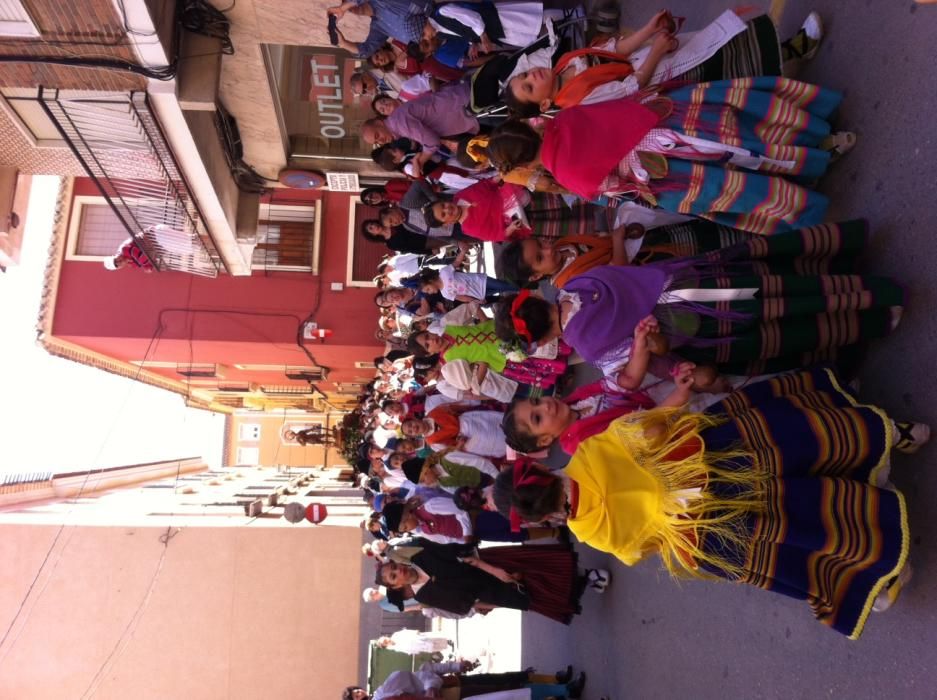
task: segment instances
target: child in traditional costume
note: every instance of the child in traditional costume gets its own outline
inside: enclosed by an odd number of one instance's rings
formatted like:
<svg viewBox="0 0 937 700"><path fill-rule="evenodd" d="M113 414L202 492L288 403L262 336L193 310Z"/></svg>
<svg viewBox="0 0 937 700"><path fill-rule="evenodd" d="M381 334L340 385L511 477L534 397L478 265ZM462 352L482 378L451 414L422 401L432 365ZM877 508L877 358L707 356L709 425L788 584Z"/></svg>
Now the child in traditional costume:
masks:
<svg viewBox="0 0 937 700"><path fill-rule="evenodd" d="M490 485L499 472L498 468L487 458L467 452L456 450L446 450L439 452L435 452L424 459L414 457L407 466L415 466L419 471L417 483L452 493L463 487L484 488Z"/></svg>
<svg viewBox="0 0 937 700"><path fill-rule="evenodd" d="M867 236L865 221L857 220L822 225L776 234L770 237L754 237L749 233L700 219L681 223L644 230L642 226L630 226L616 231L610 236L567 236L554 241L533 238L509 243L502 248L501 263L504 276L523 286L547 278L552 286L560 288L575 276L601 265L643 264L678 258L687 258L743 244L748 248L747 258L754 261L771 257L775 271L780 263L798 274L826 274L832 272L855 272L857 255L863 251ZM759 266L767 270L766 264Z"/></svg>
<svg viewBox="0 0 937 700"><path fill-rule="evenodd" d="M557 529L549 527L522 528L517 532L512 531L509 521L498 512L483 511L474 518L467 511L460 509L450 496L427 498L412 498L404 502L394 502L384 505L382 513L389 530L401 534L408 534L441 544L460 544L480 541L501 542L521 542L555 537Z"/></svg>
<svg viewBox="0 0 937 700"><path fill-rule="evenodd" d="M894 422L879 408L857 402L829 369L820 368L782 376L747 386L701 415L675 409L655 409L624 416L580 445L562 477L525 462L503 473L496 482L495 502L505 515L535 523L558 512L568 514L567 524L578 539L631 565L656 552L672 575L723 579L752 585L807 601L818 620L855 640L861 633L869 612L888 608L911 573L907 562L910 540L904 497L887 482L890 450L914 451L930 438L927 425ZM689 397L689 376L681 386Z"/></svg>
<svg viewBox="0 0 937 700"><path fill-rule="evenodd" d="M831 161L830 123L826 120L842 99L839 93L784 78L758 78L715 82L663 91L651 99L624 98L564 109L546 124L542 135L522 122L508 122L494 131L487 147L492 163L502 171L538 163L551 173L558 183L589 201L601 195L626 196L669 212L701 217L746 231L767 234L822 223L828 204L826 197L780 176L794 176L804 181L822 176Z"/></svg>
<svg viewBox="0 0 937 700"><path fill-rule="evenodd" d="M644 27L623 38L613 38L603 44L566 53L551 67L532 67L512 75L501 96L516 116L530 117L553 108L562 108L614 99L634 94L647 86L672 82L684 84L732 79L782 75L782 57L813 57L822 36L822 26L813 14L794 38L781 45L773 22L763 14L745 22L734 10L728 10L707 26L689 36L673 35L680 23L666 11L657 12Z"/></svg>
<svg viewBox="0 0 937 700"><path fill-rule="evenodd" d="M428 446L435 450L454 448L487 457L506 457L506 446L501 428L502 411L479 410L475 407L452 404L444 404L428 412L423 419L407 419L400 428L406 437L422 437Z"/></svg>
<svg viewBox="0 0 937 700"><path fill-rule="evenodd" d="M536 612L567 625L579 611L579 598L583 589L577 565L577 555L567 546L559 545L491 547L480 549L477 557L466 558L446 546L425 546L411 557L411 566L391 562L380 565L376 581L390 589L414 590L413 596L419 603L463 616L477 606L485 608L503 607Z"/></svg>
<svg viewBox="0 0 937 700"><path fill-rule="evenodd" d="M568 205L561 197L544 193L531 193L521 186L509 183L498 183L491 179L485 179L457 192L450 201L438 201L425 205L423 212L427 223L434 227L459 225L462 234L479 240L495 242L524 238L531 235L551 237L591 233L597 230L608 230L608 217L602 218L603 209L587 203Z"/></svg>
<svg viewBox="0 0 937 700"><path fill-rule="evenodd" d="M443 335L426 331L411 333L408 339L408 349L417 357L439 354L442 360L447 363L456 360L463 360L471 364L484 364L488 368L485 372L497 372L507 378L540 390L552 389L558 379L566 370L566 357L569 353L569 348L563 345L552 358L521 355L512 352L510 358L502 342L495 333L495 321L487 320L472 326L446 326ZM480 369L475 371L479 382L484 382L484 374Z"/></svg>
<svg viewBox="0 0 937 700"><path fill-rule="evenodd" d="M520 453L534 453L558 442L564 452L571 455L582 441L605 430L613 420L634 411L651 409L658 405L646 391L626 391L610 386L610 382L600 380L577 388L562 399L547 397L515 400L504 414L502 425L508 446ZM666 382L671 392L659 403L662 407L680 405L686 400L673 382ZM691 374L696 367L691 363L683 363L675 369L675 378Z"/></svg>
<svg viewBox="0 0 937 700"><path fill-rule="evenodd" d="M796 274L782 255L776 260L747 257L752 248L745 244L697 258L661 262L640 266L605 266L593 268L565 283L555 305L535 296L508 298L497 308L497 332L505 340L529 333L534 343L561 336L586 360L599 366L607 374L616 375L627 362L633 341L631 332L646 316L655 318L662 336L651 336L657 350L647 370L664 380L676 362L682 359L702 365L714 365L725 374L752 376L795 368L835 358L838 349L891 333L901 318L904 290L888 278L848 274ZM622 388L635 389L639 386L630 383Z"/></svg>

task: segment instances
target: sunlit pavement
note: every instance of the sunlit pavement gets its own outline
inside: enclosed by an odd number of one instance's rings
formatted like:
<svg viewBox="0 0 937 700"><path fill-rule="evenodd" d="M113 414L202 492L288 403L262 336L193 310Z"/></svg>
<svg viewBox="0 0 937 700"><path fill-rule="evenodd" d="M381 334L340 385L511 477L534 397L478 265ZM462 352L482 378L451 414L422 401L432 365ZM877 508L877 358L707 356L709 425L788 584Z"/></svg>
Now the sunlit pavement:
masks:
<svg viewBox="0 0 937 700"><path fill-rule="evenodd" d="M915 578L892 611L871 617L861 640L852 643L814 621L806 604L749 587L703 582L674 583L651 561L630 569L597 552L580 547L582 562L610 567L615 579L603 596L587 593L583 614L567 628L530 613L523 618L523 663L552 671L571 663L589 674L584 698L639 699L831 698L916 700L934 698L937 663L937 592L932 582L937 569L932 534L937 527L935 449L932 445L913 458L896 456L893 479L908 497ZM937 334L937 188L934 116L937 112L934 40L937 35L937 5L916 5L911 1L858 0L851 2L793 0L773 3L782 10L781 37L791 36L811 9L820 11L828 33L818 56L799 77L846 93L836 126L858 132L858 146L823 179L820 189L832 198L831 219L863 217L871 221L873 238L866 264L870 271L894 276L909 287L910 303L898 333L872 346L862 371L862 396L898 417L937 423L935 372L932 368ZM700 26L734 4L712 0L674 0L665 5L676 15L686 15L688 31ZM662 4L628 3L622 7L622 26L638 27Z"/></svg>

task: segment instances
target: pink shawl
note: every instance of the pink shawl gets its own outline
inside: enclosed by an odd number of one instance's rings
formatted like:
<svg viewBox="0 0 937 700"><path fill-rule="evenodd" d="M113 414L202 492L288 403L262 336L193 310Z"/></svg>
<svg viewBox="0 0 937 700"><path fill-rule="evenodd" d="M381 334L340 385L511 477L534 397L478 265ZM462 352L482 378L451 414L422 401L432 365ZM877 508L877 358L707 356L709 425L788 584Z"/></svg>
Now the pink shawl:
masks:
<svg viewBox="0 0 937 700"><path fill-rule="evenodd" d="M524 187L507 183L499 185L490 179L484 179L454 195L454 202L464 201L472 204L466 217L461 224L462 232L471 237L485 241L500 242L506 240L505 231L509 221L505 210L514 205L519 195L523 195ZM526 229L522 229L513 237L522 237Z"/></svg>
<svg viewBox="0 0 937 700"><path fill-rule="evenodd" d="M634 150L648 132L660 122L660 115L629 97L592 104L574 106L562 110L545 128L541 153L542 163L562 186L586 199L592 199L601 194L600 187L602 182L628 153Z"/></svg>
<svg viewBox="0 0 937 700"><path fill-rule="evenodd" d="M653 408L656 404L644 391L636 391L629 394L622 393L619 400L612 406L591 416L577 420L559 437L560 447L568 454L573 454L578 446L583 440L605 431L611 422L620 417L636 410ZM570 405L600 393L606 393L602 380L578 388L562 400Z"/></svg>

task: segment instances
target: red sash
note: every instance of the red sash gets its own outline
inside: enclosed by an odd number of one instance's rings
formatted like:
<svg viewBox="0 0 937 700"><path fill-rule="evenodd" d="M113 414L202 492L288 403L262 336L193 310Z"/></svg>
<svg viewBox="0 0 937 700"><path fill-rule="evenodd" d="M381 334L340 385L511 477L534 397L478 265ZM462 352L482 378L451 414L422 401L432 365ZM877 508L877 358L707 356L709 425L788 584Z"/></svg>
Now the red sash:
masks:
<svg viewBox="0 0 937 700"><path fill-rule="evenodd" d="M582 56L593 56L605 59L609 62L591 66L570 79L563 85L552 100L556 106L563 108L577 105L598 86L609 82L622 80L633 73L633 67L624 55L593 48L584 48L568 52L563 55L553 70L555 76L559 76L568 66L573 59Z"/></svg>

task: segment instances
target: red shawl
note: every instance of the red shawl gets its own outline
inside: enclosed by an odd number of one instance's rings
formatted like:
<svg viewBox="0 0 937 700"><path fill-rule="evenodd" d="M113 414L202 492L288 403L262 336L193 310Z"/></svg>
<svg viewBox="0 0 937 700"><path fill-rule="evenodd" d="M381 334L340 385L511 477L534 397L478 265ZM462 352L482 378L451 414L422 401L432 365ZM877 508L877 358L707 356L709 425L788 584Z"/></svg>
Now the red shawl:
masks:
<svg viewBox="0 0 937 700"><path fill-rule="evenodd" d="M603 58L606 62L591 66L567 80L552 99L556 107L565 108L577 105L597 87L608 82L623 80L633 73L633 67L624 55L593 48L584 48L568 52L563 55L553 70L554 76L559 76L568 66L573 59L581 56Z"/></svg>
<svg viewBox="0 0 937 700"><path fill-rule="evenodd" d="M613 420L636 410L653 408L656 403L643 391L631 392L630 397L621 401L618 405L610 407L591 416L576 420L559 438L560 447L568 454L573 454L580 443L586 439L605 431ZM570 405L599 393L606 393L601 380L578 388L562 400Z"/></svg>
<svg viewBox="0 0 937 700"><path fill-rule="evenodd" d="M428 413L426 417L432 419L436 427L433 433L425 436L425 443L432 445L441 444L446 445L450 445L454 443L460 434L460 423L458 418L458 414L450 410L445 405L436 408L432 411Z"/></svg>
<svg viewBox="0 0 937 700"><path fill-rule="evenodd" d="M399 203L409 190L412 184L406 179L393 178L387 181L384 187L388 201L395 203Z"/></svg>
<svg viewBox="0 0 937 700"><path fill-rule="evenodd" d="M560 238L554 243L555 247L566 245L587 246L589 250L581 253L577 253L576 258L568 264L565 268L555 275L551 283L555 288L561 288L572 278L596 266L609 264L611 259L613 247L611 237L607 236L603 237L592 235L574 235Z"/></svg>
<svg viewBox="0 0 937 700"><path fill-rule="evenodd" d="M511 201L524 192L524 187L508 183L499 185L490 179L482 180L454 195L454 202L464 201L472 204L465 219L461 223L462 232L471 237L485 241L500 242L506 239L505 230L510 220L504 211ZM522 237L526 229L520 229L514 237Z"/></svg>
<svg viewBox="0 0 937 700"><path fill-rule="evenodd" d="M593 104L576 106L561 110L557 116L547 124L543 137L541 160L559 184L586 199L592 199L601 194L600 184L640 142L646 134L660 122L660 115L629 97Z"/></svg>

